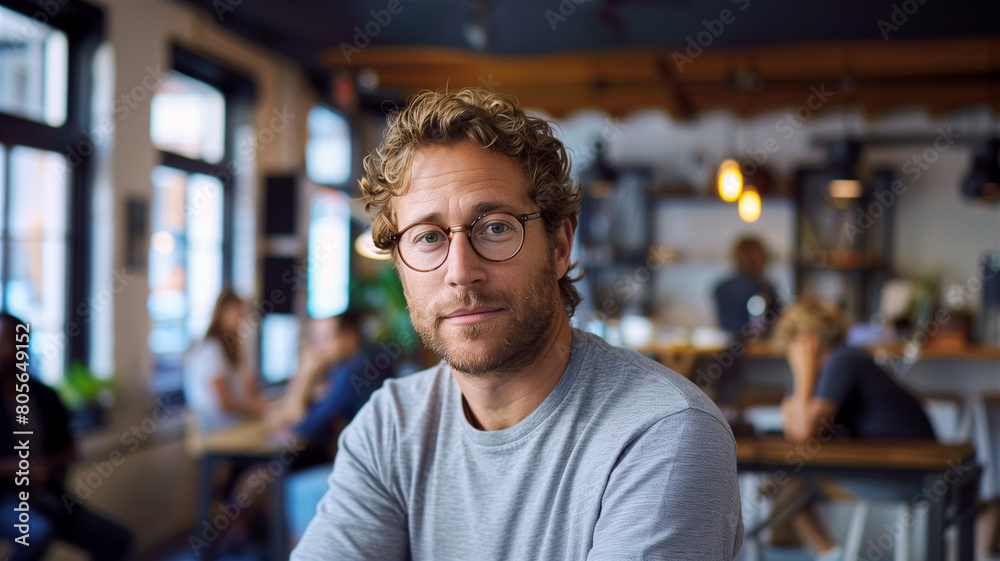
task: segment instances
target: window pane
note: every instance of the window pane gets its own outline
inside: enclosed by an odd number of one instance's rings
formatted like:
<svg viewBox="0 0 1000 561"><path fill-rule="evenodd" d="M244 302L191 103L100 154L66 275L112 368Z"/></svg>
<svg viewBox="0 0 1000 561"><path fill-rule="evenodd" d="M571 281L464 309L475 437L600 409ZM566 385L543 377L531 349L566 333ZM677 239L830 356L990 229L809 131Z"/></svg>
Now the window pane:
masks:
<svg viewBox="0 0 1000 561"><path fill-rule="evenodd" d="M6 186L5 187L6 175L5 170L6 160L6 149L4 145L0 143L0 235L5 234L5 222L6 214L5 210L6 198L4 194ZM0 242L0 267L2 267L2 258L3 244ZM4 278L2 274L2 270L0 270L0 279Z"/></svg>
<svg viewBox="0 0 1000 561"><path fill-rule="evenodd" d="M65 122L67 101L67 71L68 48L67 38L63 32L6 8L0 6L0 111L5 112L53 126L60 126Z"/></svg>
<svg viewBox="0 0 1000 561"><path fill-rule="evenodd" d="M348 307L350 203L347 197L339 192L328 192L314 195L311 202L308 248L307 286L308 290L307 308L310 316L320 318L328 317L342 313Z"/></svg>
<svg viewBox="0 0 1000 561"><path fill-rule="evenodd" d="M232 252L233 256L231 276L234 290L241 295L253 294L256 289L256 243L257 229L256 176L254 170L256 166L255 151L239 150L239 161L234 174L233 205L233 233ZM255 132L253 126L245 125L236 130L236 146L245 146L254 142Z"/></svg>
<svg viewBox="0 0 1000 561"><path fill-rule="evenodd" d="M221 182L214 177L198 174L191 177L188 186L188 227L187 231L188 249L188 277L193 281L188 284L189 290L190 314L188 318L188 328L193 337L200 337L208 327L215 302L221 290L222 274L223 212L223 188Z"/></svg>
<svg viewBox="0 0 1000 561"><path fill-rule="evenodd" d="M10 201L8 229L9 270L4 288L7 308L32 325L31 347L38 364L38 372L44 382L55 385L61 380L66 356L66 337L64 333L67 242L66 208L68 183L64 157L56 153L15 146L10 152Z"/></svg>
<svg viewBox="0 0 1000 561"><path fill-rule="evenodd" d="M225 101L223 95L216 89L204 83L176 72L171 72L162 82L152 100L151 113L151 136L154 144L160 149L196 159L217 163L222 159L224 150L224 117Z"/></svg>
<svg viewBox="0 0 1000 561"><path fill-rule="evenodd" d="M64 239L68 230L66 219L67 186L68 170L65 158L56 152L43 151L16 145L10 152L10 162L13 184L10 196L9 233L12 238L25 240L32 239Z"/></svg>
<svg viewBox="0 0 1000 561"><path fill-rule="evenodd" d="M208 325L222 282L223 215L224 201L223 186L217 178L199 174L189 175L181 170L160 166L152 174L153 185L152 232L149 266L150 293L148 306L151 322L151 330L148 343L154 358L153 386L156 392L166 392L180 389L183 381L183 356L192 341L202 337Z"/></svg>
<svg viewBox="0 0 1000 561"><path fill-rule="evenodd" d="M335 185L346 183L350 179L351 167L351 150L350 131L348 122L344 117L330 109L321 106L315 108L310 112L308 120L309 136L306 154L306 163L307 177L320 184Z"/></svg>
<svg viewBox="0 0 1000 561"><path fill-rule="evenodd" d="M153 197L151 217L151 246L149 254L149 293L148 307L151 323L149 346L154 355L181 354L186 349L188 337L185 325L187 310L186 292L187 282L185 252L185 221L184 216L187 176L184 172L158 166L153 173Z"/></svg>
<svg viewBox="0 0 1000 561"><path fill-rule="evenodd" d="M269 384L289 379L294 373L298 365L298 319L292 314L267 314L263 320L261 328L261 368L263 377Z"/></svg>

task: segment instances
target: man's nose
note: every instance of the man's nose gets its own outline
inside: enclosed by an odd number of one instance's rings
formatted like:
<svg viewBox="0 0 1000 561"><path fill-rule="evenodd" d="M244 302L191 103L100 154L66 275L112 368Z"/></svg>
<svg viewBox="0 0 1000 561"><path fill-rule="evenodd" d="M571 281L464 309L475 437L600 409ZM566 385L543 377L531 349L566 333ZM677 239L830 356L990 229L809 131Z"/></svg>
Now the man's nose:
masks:
<svg viewBox="0 0 1000 561"><path fill-rule="evenodd" d="M453 233L448 256L443 266L446 268L445 280L450 286L463 287L485 280L486 276L485 261L472 247L469 235L463 231Z"/></svg>

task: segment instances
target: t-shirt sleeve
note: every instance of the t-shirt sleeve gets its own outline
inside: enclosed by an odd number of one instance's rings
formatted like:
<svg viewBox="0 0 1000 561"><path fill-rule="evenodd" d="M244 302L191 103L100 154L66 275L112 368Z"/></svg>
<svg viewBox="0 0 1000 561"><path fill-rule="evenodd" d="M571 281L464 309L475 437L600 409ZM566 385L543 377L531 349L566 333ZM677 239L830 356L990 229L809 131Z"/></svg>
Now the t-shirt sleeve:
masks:
<svg viewBox="0 0 1000 561"><path fill-rule="evenodd" d="M684 561L731 561L740 550L744 534L736 469L735 443L729 428L709 414L689 408L660 420L637 437L622 454L609 479L602 499L601 513L595 528L592 548L587 557L587 561L604 561L614 559L634 559Z"/></svg>
<svg viewBox="0 0 1000 561"><path fill-rule="evenodd" d="M353 561L401 561L409 558L409 542L406 513L397 497L391 493L385 482L389 481L391 466L385 464L391 456L391 430L380 421L373 405L369 402L343 432L340 439L329 488L317 507L317 512L291 556L291 561L326 561L330 559Z"/></svg>
<svg viewBox="0 0 1000 561"><path fill-rule="evenodd" d="M856 381L864 366L855 354L847 352L834 352L821 371L814 392L814 397L821 398L834 402L839 406L843 405Z"/></svg>

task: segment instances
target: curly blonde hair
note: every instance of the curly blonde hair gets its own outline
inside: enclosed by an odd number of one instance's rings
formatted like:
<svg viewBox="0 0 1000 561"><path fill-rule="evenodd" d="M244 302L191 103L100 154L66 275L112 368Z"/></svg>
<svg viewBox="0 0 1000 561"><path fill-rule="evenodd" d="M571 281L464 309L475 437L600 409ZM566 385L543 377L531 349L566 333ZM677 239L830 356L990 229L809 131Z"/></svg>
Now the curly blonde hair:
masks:
<svg viewBox="0 0 1000 561"><path fill-rule="evenodd" d="M801 334L814 333L818 335L820 345L827 348L833 348L841 345L845 341L847 328L841 312L835 305L821 301L813 296L807 295L784 311L775 327L773 337L774 346L784 352L791 341Z"/></svg>
<svg viewBox="0 0 1000 561"><path fill-rule="evenodd" d="M398 231L395 200L407 192L406 180L415 152L422 147L466 140L512 158L519 165L529 184L529 198L540 208L550 240L553 244L563 220L569 220L575 231L583 191L571 176L571 161L563 144L555 135L551 124L542 119L526 115L514 100L497 93L475 88L464 88L457 91L424 91L412 97L405 108L392 113L382 144L364 159L365 176L358 182L367 202L366 210L374 215L372 229L373 242L379 249L396 251L389 235ZM573 284L582 278L582 273L574 278L568 271L559 281L560 294L568 314L572 316L581 297Z"/></svg>

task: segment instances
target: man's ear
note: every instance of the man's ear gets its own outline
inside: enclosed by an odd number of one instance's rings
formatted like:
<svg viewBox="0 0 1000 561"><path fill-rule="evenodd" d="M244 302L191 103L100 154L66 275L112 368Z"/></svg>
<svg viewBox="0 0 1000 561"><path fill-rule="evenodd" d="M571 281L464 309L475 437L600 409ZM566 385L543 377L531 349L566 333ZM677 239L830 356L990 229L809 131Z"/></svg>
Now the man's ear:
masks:
<svg viewBox="0 0 1000 561"><path fill-rule="evenodd" d="M556 234L554 260L557 280L562 278L568 271L571 265L571 254L575 232L573 226L572 222L569 218L564 218Z"/></svg>

